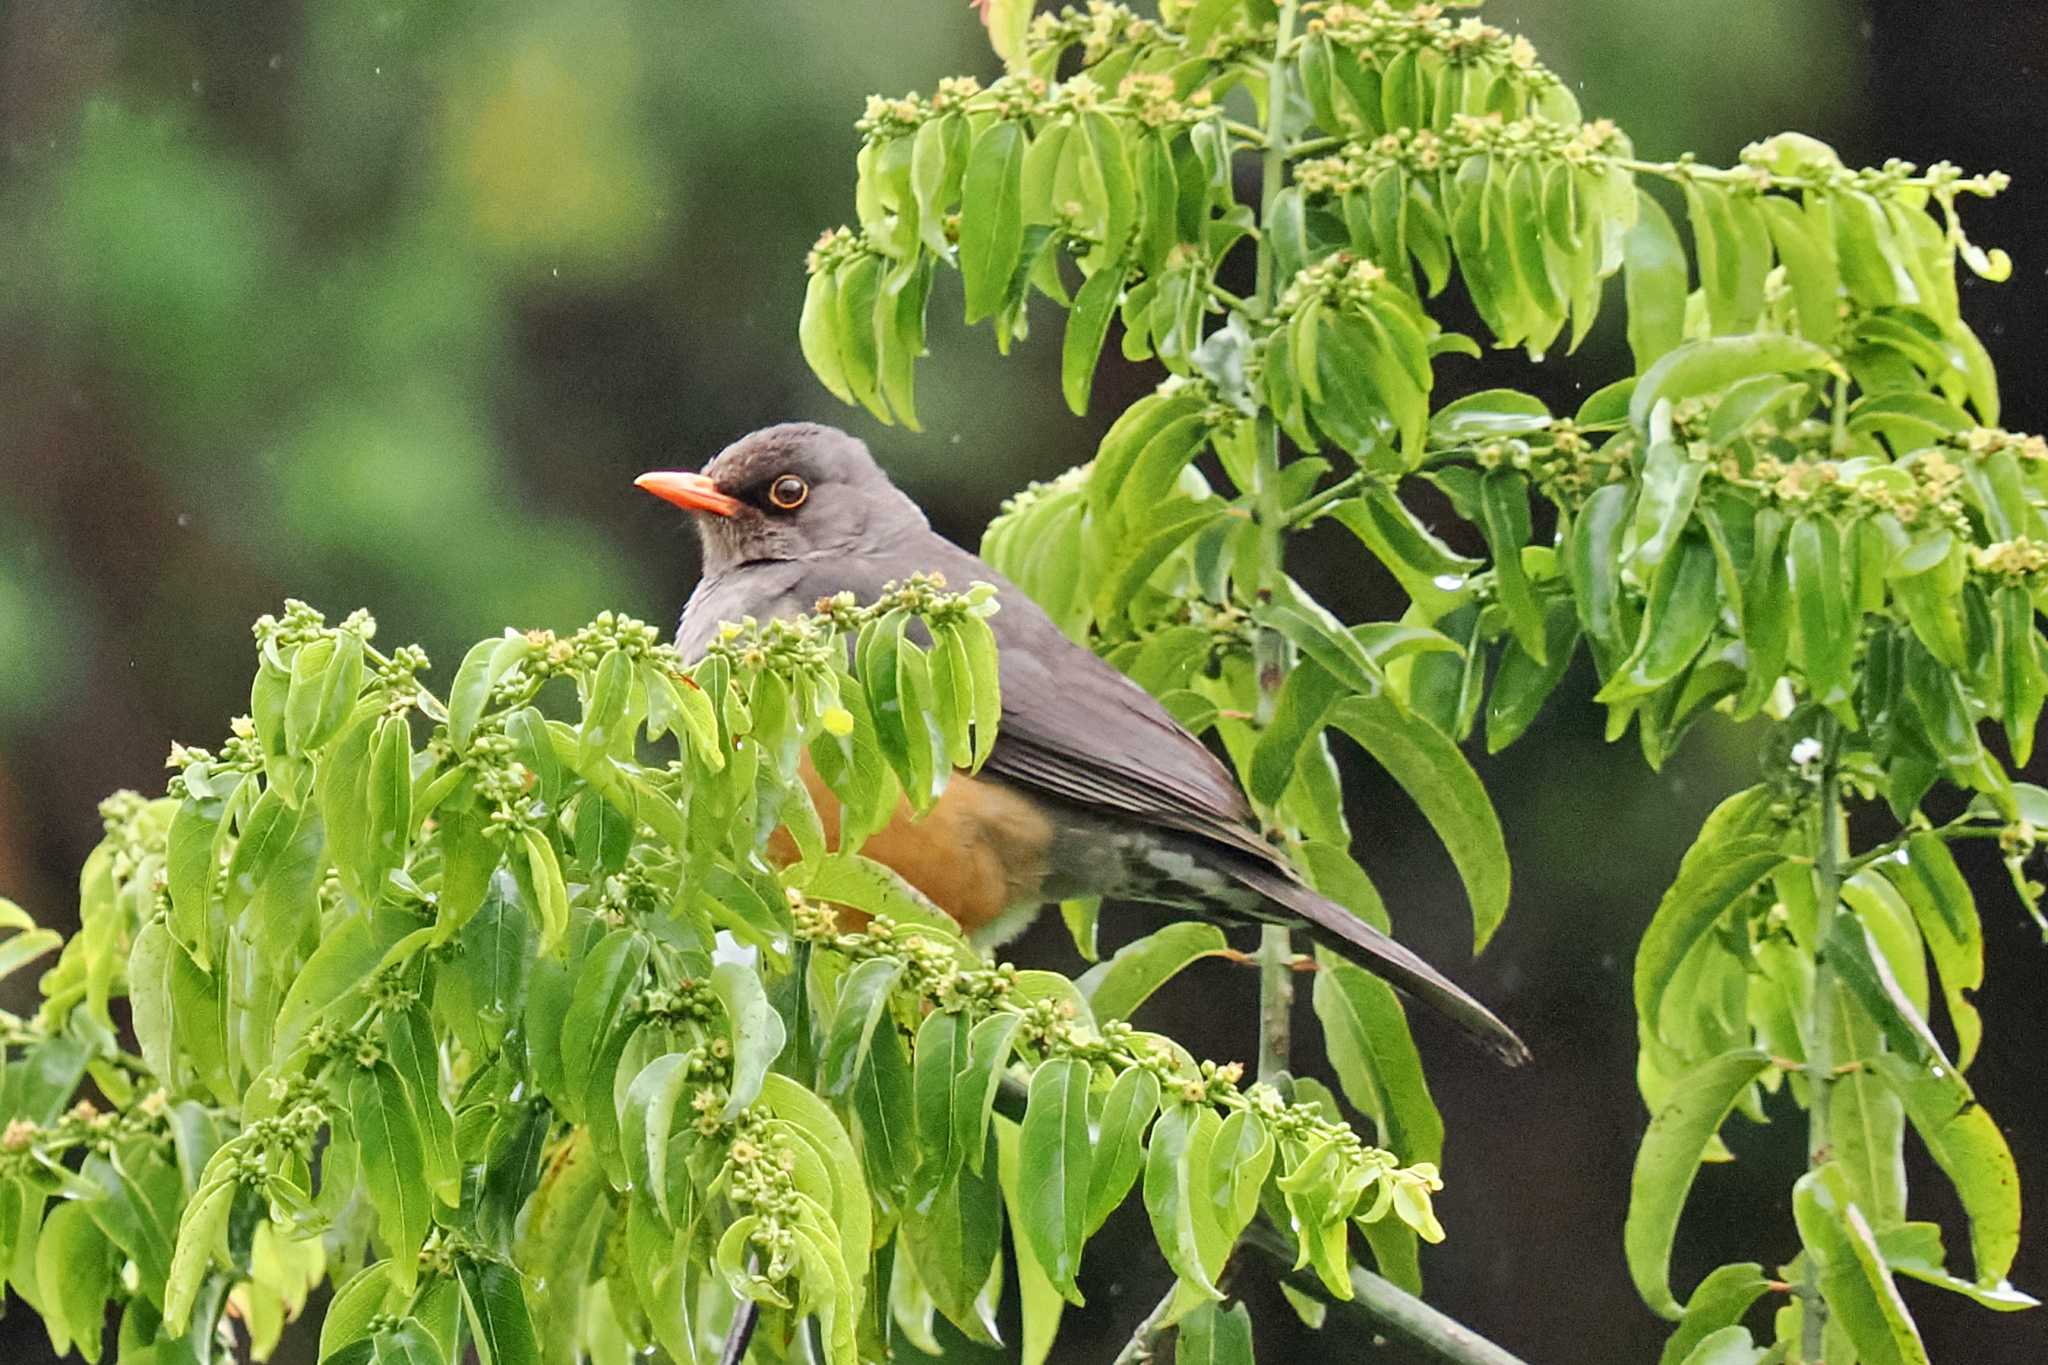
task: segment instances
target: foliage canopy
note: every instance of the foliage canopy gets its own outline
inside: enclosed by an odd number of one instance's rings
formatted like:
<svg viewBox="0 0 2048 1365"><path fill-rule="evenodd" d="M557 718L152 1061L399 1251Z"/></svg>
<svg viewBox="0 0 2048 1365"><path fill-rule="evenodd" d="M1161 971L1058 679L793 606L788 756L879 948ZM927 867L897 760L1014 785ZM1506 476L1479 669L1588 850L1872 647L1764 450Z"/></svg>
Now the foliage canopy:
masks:
<svg viewBox="0 0 2048 1365"><path fill-rule="evenodd" d="M1964 237L1955 204L2003 181L1899 163L1859 172L1795 133L1752 145L1734 168L1644 160L1507 33L1427 6L1165 0L1154 18L1101 2L1051 15L995 0L985 10L1008 75L872 103L862 123L857 223L820 239L799 332L806 359L840 397L914 424L914 367L940 266L1006 349L1052 306L1064 309L1063 393L1081 410L1110 331L1169 378L1119 417L1091 463L1010 503L982 548L1058 619L1229 751L1262 816L1321 890L1384 923L1387 908L1351 852L1331 734L1362 745L1416 799L1455 859L1483 947L1509 902L1501 830L1458 743L1512 744L1586 651L1615 740L1631 731L1653 767L1711 712L1767 728L1760 782L1717 807L1644 932L1633 979L1647 1110L1623 1249L1646 1304L1675 1322L1666 1362L1926 1360L1899 1276L2010 1309L2020 1201L2011 1151L1968 1087L1984 961L1976 900L1948 845L1997 837L2023 903L2048 793L2018 782L2048 688L2036 616L2048 560L2048 445L1998 429L1997 375L1960 312L1955 263L1999 279L2010 264ZM1183 1357L1248 1359L1251 1323L1217 1284L1238 1239L1293 1255L1305 1295L1340 1300L1383 1283L1353 1266L1354 1223L1384 1277L1416 1291L1444 1134L1397 996L1344 962L1319 960L1313 1002L1361 1140L1337 1097L1285 1074L1289 944L1269 934L1259 1084L1124 1021L1180 967L1230 950L1213 927L1169 925L1074 980L992 965L856 843L904 799L919 807L987 752L998 702L985 595L914 580L872 605L835 600L804 621L743 626L689 668L636 621L484 641L439 698L419 684L417 651L377 652L367 617L330 627L302 606L261 624L250 720L216 754L182 749L166 798L116 797L81 883L83 928L43 979L43 1010L9 1026L0 1096L0 1270L67 1346L97 1359L106 1304L120 1305L120 1360L205 1365L238 1320L261 1355L323 1276L337 1283L321 1357L422 1362L714 1357L742 1303L760 1306L756 1352L846 1361L934 1343L935 1317L984 1341L1013 1268L1028 1360L1045 1360L1089 1237L1136 1191L1177 1283L1132 1346L1177 1323ZM1694 1174L1732 1120L1779 1116L1806 1111L1811 1162L1790 1188L1798 1241L1674 1290L1670 1252ZM1566 416L1508 389L1437 402L1438 380L1485 350L1445 324L1457 296L1491 346L1575 350L1618 292L1634 366ZM1411 599L1400 622L1341 623L1284 571L1287 536L1323 518L1343 525ZM1901 1152L1910 1127L1955 1187L1970 1226L1967 1276L1909 1209ZM795 770L807 751L845 806L845 846L831 848ZM0 971L57 946L9 906L17 935L0 943ZM1446 536L1411 506L1425 489L1471 529ZM1093 957L1094 906L1072 904L1067 921ZM760 852L780 826L798 855L777 869ZM1891 828L1853 847L1851 807Z"/></svg>

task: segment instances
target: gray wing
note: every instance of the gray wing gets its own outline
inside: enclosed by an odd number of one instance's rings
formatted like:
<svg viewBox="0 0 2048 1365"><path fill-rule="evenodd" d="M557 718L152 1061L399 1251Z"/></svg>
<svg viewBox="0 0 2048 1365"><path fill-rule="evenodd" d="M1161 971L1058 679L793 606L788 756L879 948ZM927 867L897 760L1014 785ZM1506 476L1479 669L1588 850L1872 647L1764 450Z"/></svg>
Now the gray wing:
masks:
<svg viewBox="0 0 2048 1365"><path fill-rule="evenodd" d="M1002 609L990 619L998 643L1002 709L1001 727L984 771L1016 785L1071 804L1184 832L1282 867L1273 849L1258 836L1245 796L1222 763L1143 689L1064 634L1028 596L983 561L931 531L919 529L866 555L745 565L699 586L688 603L676 641L687 659L700 655L721 622L751 615L762 618L807 612L819 598L844 590L868 600L886 584L925 570L941 572L956 589L978 580L996 585Z"/></svg>

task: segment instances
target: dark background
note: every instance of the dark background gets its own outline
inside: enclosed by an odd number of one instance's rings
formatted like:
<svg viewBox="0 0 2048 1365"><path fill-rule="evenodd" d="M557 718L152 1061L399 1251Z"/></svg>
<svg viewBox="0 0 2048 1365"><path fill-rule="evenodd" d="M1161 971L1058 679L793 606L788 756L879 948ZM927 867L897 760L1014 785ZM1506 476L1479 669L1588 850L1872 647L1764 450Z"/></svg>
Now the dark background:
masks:
<svg viewBox="0 0 2048 1365"><path fill-rule="evenodd" d="M72 926L75 871L99 834L94 801L117 786L159 790L172 738L211 745L247 702L250 620L294 594L336 614L369 605L388 643L420 640L447 669L465 645L508 624L570 628L607 606L669 621L693 580L693 552L674 512L628 487L643 468L695 464L748 428L801 415L856 429L953 537L971 545L1007 491L1084 459L1112 415L1158 377L1133 366L1106 375L1085 421L1057 401L1057 317L1009 363L957 324L958 294L942 283L919 387L925 434L885 430L835 404L806 373L793 344L805 246L851 213L855 120L864 96L996 69L965 0L603 0L473 3L7 0L0 4L0 890L60 929ZM1601 736L1577 675L1526 739L1483 767L1518 869L1514 911L1484 961L1462 966L1470 931L1447 861L1396 790L1363 761L1353 765L1355 829L1405 938L1455 971L1525 1031L1539 1062L1510 1075L1428 1023L1421 1038L1450 1131L1441 1209L1451 1240L1425 1257L1431 1299L1536 1363L1652 1361L1664 1331L1631 1291L1619 1248L1629 1170L1641 1128L1627 977L1635 939L1705 810L1750 774L1757 735L1709 725L1661 775ZM1617 117L1646 156L1729 160L1745 142L1791 126L1832 141L1853 164L1897 156L2015 173L2008 196L1968 214L1974 237L2013 253L2010 284L1965 283L1965 307L2000 365L2012 428L2041 430L2048 193L2048 14L2034 4L1726 0L1498 0L1486 17L1527 33L1595 113ZM1975 863L1987 927L1986 1046L1972 1076L2038 1198L2048 1175L2048 1099L2039 1059L2048 956L1992 864ZM1784 1260L1796 1247L1787 1209L1804 1126L1786 1117L1770 1129L1730 1126L1738 1163L1704 1171L1681 1233L1679 1289L1725 1259ZM1165 1283L1141 1217L1125 1214L1088 1259L1089 1311L1070 1314L1058 1361L1105 1361ZM1938 1362L2048 1360L2048 1315L2003 1317L1909 1283L1904 1288ZM1254 981L1221 966L1178 985L1146 1018L1219 1058L1253 1052ZM1439 396L1496 383L1530 383L1564 406L1626 365L1610 327L1578 357L1530 374L1511 357L1445 366ZM1349 620L1392 614L1399 602L1342 537L1310 536L1290 565ZM1282 1306L1255 1301L1266 1358L1351 1359L1364 1342L1299 1338ZM43 1361L49 1344L19 1303L0 1324L0 1360ZM1914 1206L1965 1244L1941 1179L1915 1151ZM1020 962L1073 966L1063 932L1046 924L1014 947ZM2012 1277L2023 1289L2048 1290L2048 1244L2033 1230ZM29 972L0 986L0 1003L29 1006Z"/></svg>

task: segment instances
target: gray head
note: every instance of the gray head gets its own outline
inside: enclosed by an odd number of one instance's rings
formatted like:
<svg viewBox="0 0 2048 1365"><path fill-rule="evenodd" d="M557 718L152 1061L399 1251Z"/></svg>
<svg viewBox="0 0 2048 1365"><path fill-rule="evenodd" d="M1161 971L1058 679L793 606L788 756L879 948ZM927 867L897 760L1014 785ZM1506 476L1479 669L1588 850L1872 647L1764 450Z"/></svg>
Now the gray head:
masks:
<svg viewBox="0 0 2048 1365"><path fill-rule="evenodd" d="M707 579L742 563L850 555L889 542L906 531L926 529L929 524L914 502L894 487L862 441L834 428L810 423L786 423L758 430L725 447L700 473L665 471L642 475L635 484L691 512L702 545Z"/></svg>

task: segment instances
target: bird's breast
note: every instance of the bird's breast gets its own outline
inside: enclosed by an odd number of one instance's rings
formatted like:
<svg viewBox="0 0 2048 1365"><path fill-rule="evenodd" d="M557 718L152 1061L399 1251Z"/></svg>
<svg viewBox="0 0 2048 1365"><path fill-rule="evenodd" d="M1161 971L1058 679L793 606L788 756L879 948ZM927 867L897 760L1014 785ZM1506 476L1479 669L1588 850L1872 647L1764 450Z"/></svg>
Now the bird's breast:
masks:
<svg viewBox="0 0 2048 1365"><path fill-rule="evenodd" d="M858 852L891 868L972 934L983 934L1011 908L1038 904L1060 892L1052 874L1054 849L1060 833L1057 820L1043 804L999 779L955 772L934 807L920 819L901 798L891 822L865 839ZM805 754L800 774L817 810L830 848L838 848L840 813L838 801ZM786 829L779 829L771 836L768 852L780 862L794 861L798 852Z"/></svg>

